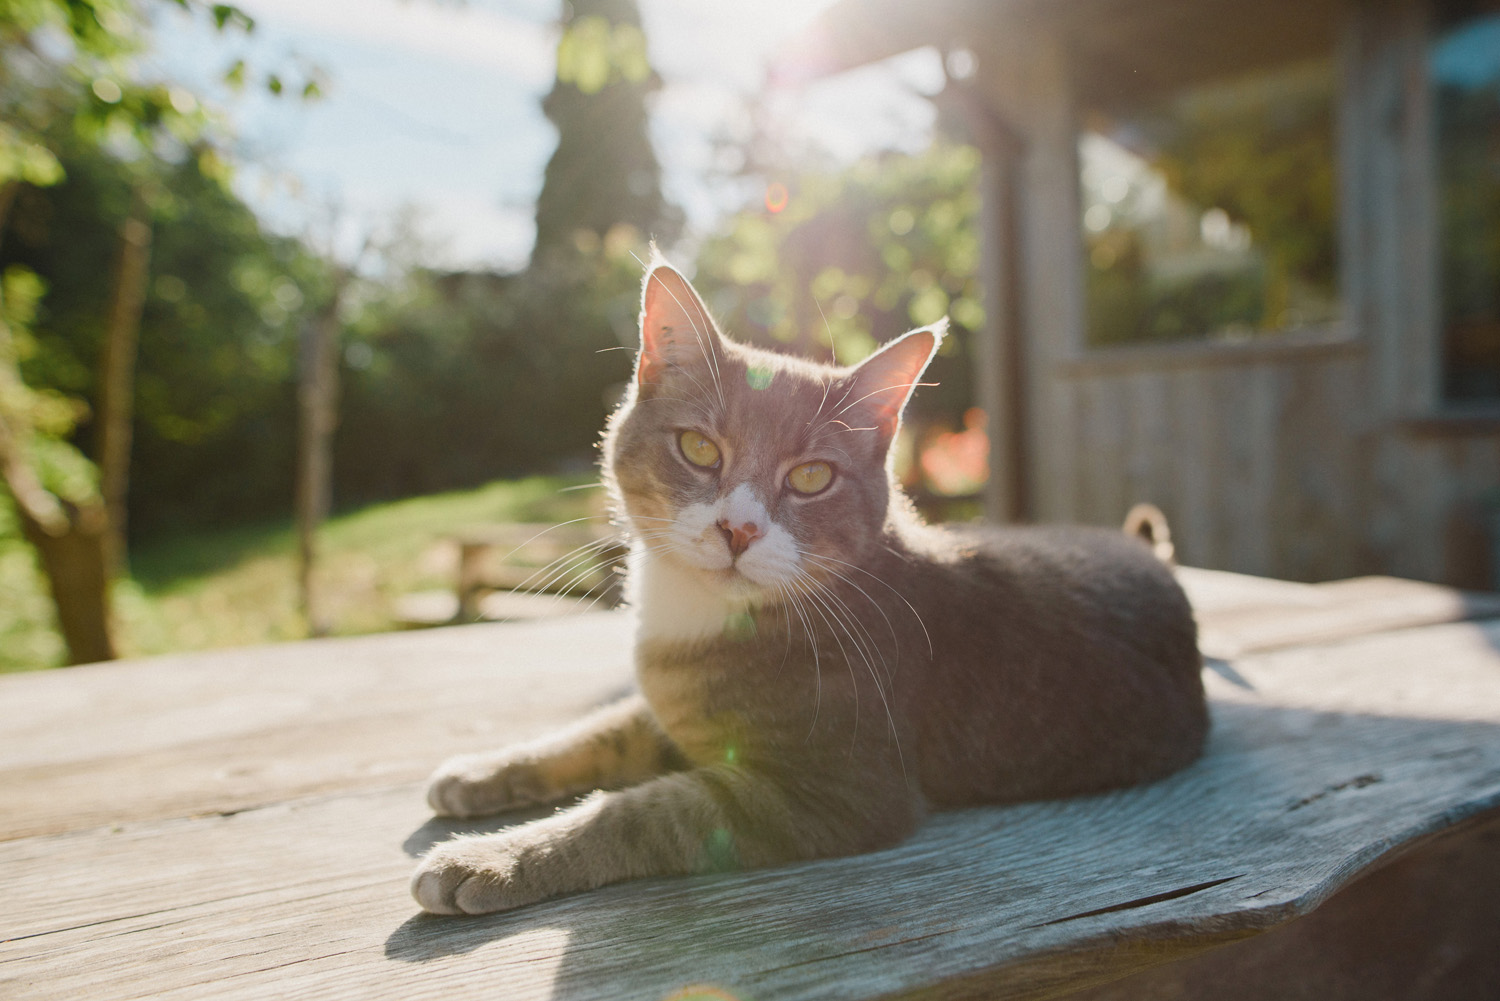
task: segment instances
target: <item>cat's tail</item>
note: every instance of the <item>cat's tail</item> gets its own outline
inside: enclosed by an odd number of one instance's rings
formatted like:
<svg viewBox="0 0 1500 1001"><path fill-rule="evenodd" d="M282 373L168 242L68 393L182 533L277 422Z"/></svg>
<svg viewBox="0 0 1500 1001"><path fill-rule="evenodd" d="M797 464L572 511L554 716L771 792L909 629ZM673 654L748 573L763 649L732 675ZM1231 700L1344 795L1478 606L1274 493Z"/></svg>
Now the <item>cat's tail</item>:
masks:
<svg viewBox="0 0 1500 1001"><path fill-rule="evenodd" d="M1123 529L1128 535L1137 536L1150 545L1155 555L1168 566L1176 566L1175 549L1166 517L1158 507L1149 503L1138 503L1129 510L1124 522Z"/></svg>

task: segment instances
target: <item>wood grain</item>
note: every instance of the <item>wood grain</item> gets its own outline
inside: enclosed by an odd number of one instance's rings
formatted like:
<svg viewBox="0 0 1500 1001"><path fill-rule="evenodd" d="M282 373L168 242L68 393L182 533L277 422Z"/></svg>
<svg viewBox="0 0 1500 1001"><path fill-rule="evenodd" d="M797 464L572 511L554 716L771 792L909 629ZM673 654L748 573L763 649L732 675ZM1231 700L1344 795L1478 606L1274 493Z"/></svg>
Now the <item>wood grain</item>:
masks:
<svg viewBox="0 0 1500 1001"><path fill-rule="evenodd" d="M571 618L556 631L527 624L470 626L347 640L329 640L84 667L0 678L0 709L6 724L0 743L0 839L152 818L231 812L322 792L383 788L424 777L446 755L537 735L626 690L630 683L629 635L620 616L600 613Z"/></svg>
<svg viewBox="0 0 1500 1001"><path fill-rule="evenodd" d="M624 686L628 618L612 613L553 623L489 626L175 658L0 680L0 700L14 724L0 734L0 809L11 839L0 843L0 995L9 998L610 998L662 1000L689 984L715 984L737 999L920 997L1034 998L1103 981L1278 926L1315 908L1342 885L1426 836L1500 808L1500 622L1446 624L1363 634L1238 657L1231 680L1206 674L1216 717L1206 758L1164 782L1107 796L940 814L900 849L863 857L706 878L641 881L480 920L419 917L405 887L415 854L460 828L430 821L414 778L447 752L535 732ZM1336 606L1320 589L1204 574L1189 588L1222 615L1258 602L1261 608ZM243 770L236 787L219 776L229 762Z"/></svg>

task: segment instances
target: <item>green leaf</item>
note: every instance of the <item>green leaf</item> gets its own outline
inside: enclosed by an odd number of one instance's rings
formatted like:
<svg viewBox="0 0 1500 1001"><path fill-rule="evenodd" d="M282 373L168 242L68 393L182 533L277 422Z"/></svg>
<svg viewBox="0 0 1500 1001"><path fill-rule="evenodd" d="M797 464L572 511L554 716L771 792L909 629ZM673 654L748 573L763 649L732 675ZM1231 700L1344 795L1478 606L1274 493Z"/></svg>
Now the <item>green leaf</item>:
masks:
<svg viewBox="0 0 1500 1001"><path fill-rule="evenodd" d="M254 19L242 9L235 5L220 3L210 6L210 13L214 21L216 29L222 32L228 27L237 28L247 33L253 31L255 24Z"/></svg>

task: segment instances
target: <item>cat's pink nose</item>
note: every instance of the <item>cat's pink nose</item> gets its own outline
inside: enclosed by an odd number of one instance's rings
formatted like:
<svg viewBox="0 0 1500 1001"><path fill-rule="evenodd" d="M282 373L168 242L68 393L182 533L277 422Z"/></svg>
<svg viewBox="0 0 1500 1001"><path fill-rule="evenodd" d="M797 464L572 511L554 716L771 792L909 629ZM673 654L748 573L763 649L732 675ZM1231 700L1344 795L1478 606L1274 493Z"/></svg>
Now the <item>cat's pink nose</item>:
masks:
<svg viewBox="0 0 1500 1001"><path fill-rule="evenodd" d="M722 519L717 522L717 526L724 534L728 543L732 556L736 557L746 551L751 543L762 536L762 532L756 524L748 522L739 524L733 524L727 519Z"/></svg>

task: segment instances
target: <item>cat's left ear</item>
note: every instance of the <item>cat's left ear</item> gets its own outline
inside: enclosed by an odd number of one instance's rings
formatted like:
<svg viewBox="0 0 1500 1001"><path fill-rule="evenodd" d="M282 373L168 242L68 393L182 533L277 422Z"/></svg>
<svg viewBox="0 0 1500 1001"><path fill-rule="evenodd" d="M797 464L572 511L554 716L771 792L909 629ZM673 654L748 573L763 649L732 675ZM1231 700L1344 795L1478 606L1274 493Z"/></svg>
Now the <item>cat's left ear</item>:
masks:
<svg viewBox="0 0 1500 1001"><path fill-rule="evenodd" d="M885 444L893 440L899 427L902 413L921 377L947 332L948 322L946 317L933 324L908 332L890 343L858 365L851 376L854 382L851 398L857 402L850 407L859 411L861 422L868 421L876 428Z"/></svg>
<svg viewBox="0 0 1500 1001"><path fill-rule="evenodd" d="M641 318L641 342L636 371L637 384L644 387L657 384L669 368L705 364L716 370L721 349L719 334L701 299L686 278L670 266L657 262L651 267L644 279Z"/></svg>

